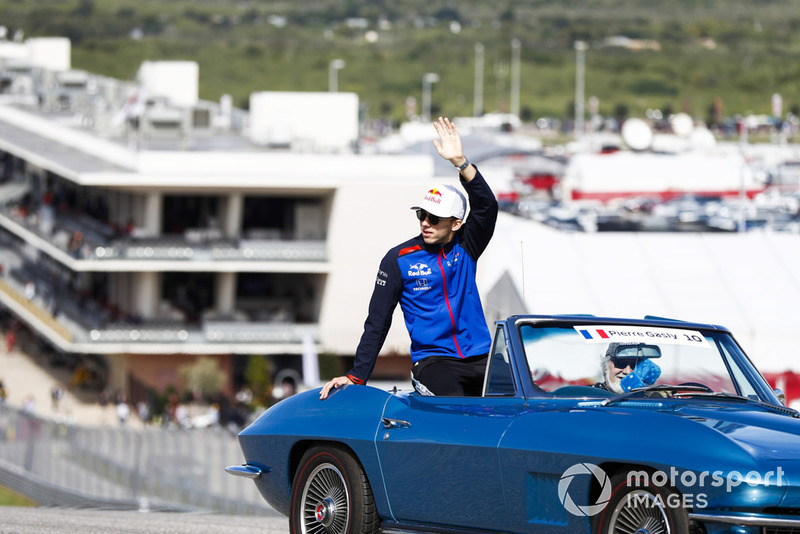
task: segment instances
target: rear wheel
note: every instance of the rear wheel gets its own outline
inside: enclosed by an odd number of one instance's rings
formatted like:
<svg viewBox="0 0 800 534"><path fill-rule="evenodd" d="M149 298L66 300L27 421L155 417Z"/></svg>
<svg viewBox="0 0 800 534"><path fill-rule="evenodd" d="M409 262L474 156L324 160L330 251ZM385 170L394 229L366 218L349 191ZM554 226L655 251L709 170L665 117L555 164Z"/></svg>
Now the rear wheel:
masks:
<svg viewBox="0 0 800 534"><path fill-rule="evenodd" d="M302 458L292 486L291 501L290 530L292 534L372 534L378 532L379 523L371 488L362 467L350 453L334 445L315 446L306 452Z"/></svg>
<svg viewBox="0 0 800 534"><path fill-rule="evenodd" d="M679 491L667 485L655 487L650 480L639 485L628 481L628 474L623 472L612 476L611 481L613 490L608 503L600 514L594 517L595 525L593 531L599 534L683 534L689 532L688 516Z"/></svg>

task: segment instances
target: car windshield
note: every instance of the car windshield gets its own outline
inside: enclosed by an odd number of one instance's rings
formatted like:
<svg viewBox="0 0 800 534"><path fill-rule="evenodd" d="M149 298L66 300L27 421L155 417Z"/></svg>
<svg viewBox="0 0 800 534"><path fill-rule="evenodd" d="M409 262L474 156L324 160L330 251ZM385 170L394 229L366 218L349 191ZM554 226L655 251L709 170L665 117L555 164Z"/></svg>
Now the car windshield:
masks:
<svg viewBox="0 0 800 534"><path fill-rule="evenodd" d="M545 392L560 395L593 396L607 396L658 385L693 385L698 393L729 394L758 399L757 391L747 377L754 374L741 366L749 364L732 338L726 333L675 328L605 324L562 324L555 326L551 325L527 324L519 328L530 373L535 384Z"/></svg>

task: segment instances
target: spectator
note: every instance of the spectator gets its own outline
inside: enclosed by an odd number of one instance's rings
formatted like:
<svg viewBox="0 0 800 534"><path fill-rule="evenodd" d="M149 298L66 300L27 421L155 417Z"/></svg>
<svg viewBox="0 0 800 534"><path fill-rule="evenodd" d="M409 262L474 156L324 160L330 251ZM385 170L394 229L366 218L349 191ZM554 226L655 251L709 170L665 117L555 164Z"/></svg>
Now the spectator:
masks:
<svg viewBox="0 0 800 534"><path fill-rule="evenodd" d="M33 414L35 411L35 400L34 396L29 394L24 398L22 406L22 411L26 413Z"/></svg>
<svg viewBox="0 0 800 534"><path fill-rule="evenodd" d="M253 395L251 390L246 386L242 386L242 388L236 393L235 397L237 401L243 404L248 405L252 402Z"/></svg>
<svg viewBox="0 0 800 534"><path fill-rule="evenodd" d="M14 350L16 337L13 326L6 332L6 339L7 353L11 353Z"/></svg>
<svg viewBox="0 0 800 534"><path fill-rule="evenodd" d="M70 240L68 248L70 254L75 258L79 258L81 255L81 249L83 245L83 235L81 231L75 230Z"/></svg>
<svg viewBox="0 0 800 534"><path fill-rule="evenodd" d="M64 391L60 384L56 383L51 389L51 407L54 412L58 412L60 409L60 404L64 394Z"/></svg>
<svg viewBox="0 0 800 534"><path fill-rule="evenodd" d="M146 424L151 421L151 417L149 405L144 401L139 401L137 404L137 409L138 415L142 422Z"/></svg>
<svg viewBox="0 0 800 534"><path fill-rule="evenodd" d="M118 419L121 426L125 425L128 419L130 413L130 409L123 396L119 396L121 397L118 399L116 407Z"/></svg>
<svg viewBox="0 0 800 534"><path fill-rule="evenodd" d="M28 281L24 287L24 295L27 300L31 300L35 297L36 293L36 284L32 281Z"/></svg>

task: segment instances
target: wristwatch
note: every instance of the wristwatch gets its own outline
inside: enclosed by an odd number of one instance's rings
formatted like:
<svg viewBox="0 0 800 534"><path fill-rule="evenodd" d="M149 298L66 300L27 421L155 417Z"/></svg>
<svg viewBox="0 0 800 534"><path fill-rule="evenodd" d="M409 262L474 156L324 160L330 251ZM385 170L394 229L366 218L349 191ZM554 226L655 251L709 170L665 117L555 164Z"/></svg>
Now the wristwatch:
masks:
<svg viewBox="0 0 800 534"><path fill-rule="evenodd" d="M459 166L458 167L459 172L462 172L466 167L470 165L470 164L469 160L465 157L465 162Z"/></svg>

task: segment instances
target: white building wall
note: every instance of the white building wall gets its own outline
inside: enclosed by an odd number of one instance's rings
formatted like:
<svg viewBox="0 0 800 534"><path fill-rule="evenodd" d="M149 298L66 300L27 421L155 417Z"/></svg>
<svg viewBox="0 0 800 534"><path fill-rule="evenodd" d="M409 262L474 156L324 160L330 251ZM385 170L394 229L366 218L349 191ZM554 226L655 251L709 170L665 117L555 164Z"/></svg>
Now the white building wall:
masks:
<svg viewBox="0 0 800 534"><path fill-rule="evenodd" d="M182 107L192 107L198 102L199 88L199 66L197 62L191 61L144 61L141 65L137 76L147 98L156 97L167 98L172 105Z"/></svg>
<svg viewBox="0 0 800 534"><path fill-rule="evenodd" d="M410 209L434 181L431 174L411 174L403 179L376 179L350 180L341 184L334 197L328 235L328 251L331 267L324 295L320 319L321 332L325 350L345 354L353 354L361 336L380 261L389 249L419 233L418 222ZM395 312L393 324L381 353L394 352L409 353L410 341L398 306Z"/></svg>
<svg viewBox="0 0 800 534"><path fill-rule="evenodd" d="M260 145L291 146L297 149L307 150L341 152L351 152L359 136L359 106L358 95L354 93L290 92L258 92L251 94L249 102L250 112L250 138L253 143Z"/></svg>
<svg viewBox="0 0 800 534"><path fill-rule="evenodd" d="M7 60L15 60L15 62L27 61L29 54L29 49L27 44L7 41L2 41L0 44L0 60L6 61Z"/></svg>
<svg viewBox="0 0 800 534"><path fill-rule="evenodd" d="M69 38L61 37L41 37L35 38L27 39L25 43L28 50L28 59L31 65L36 67L40 67L47 70L59 72L68 71L71 67L71 42Z"/></svg>

